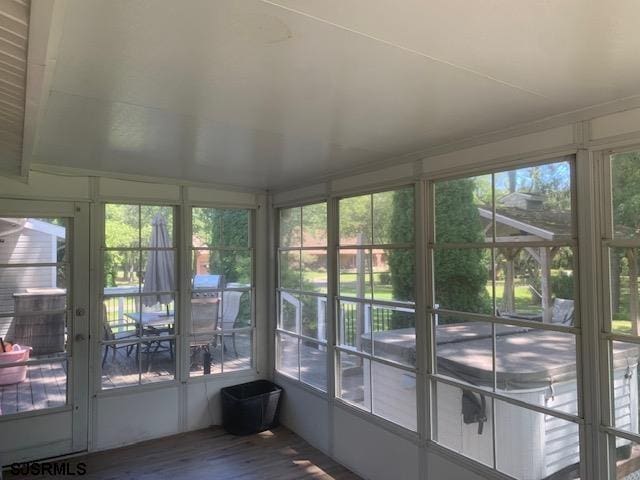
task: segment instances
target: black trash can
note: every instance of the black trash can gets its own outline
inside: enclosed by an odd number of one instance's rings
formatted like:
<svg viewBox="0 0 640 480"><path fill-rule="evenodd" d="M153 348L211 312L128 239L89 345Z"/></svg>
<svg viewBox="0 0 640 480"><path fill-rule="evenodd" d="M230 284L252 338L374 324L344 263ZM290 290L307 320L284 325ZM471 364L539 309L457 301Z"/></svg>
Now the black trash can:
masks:
<svg viewBox="0 0 640 480"><path fill-rule="evenodd" d="M268 380L258 380L221 389L223 426L227 432L236 435L249 435L270 429L278 425L279 407L282 388Z"/></svg>

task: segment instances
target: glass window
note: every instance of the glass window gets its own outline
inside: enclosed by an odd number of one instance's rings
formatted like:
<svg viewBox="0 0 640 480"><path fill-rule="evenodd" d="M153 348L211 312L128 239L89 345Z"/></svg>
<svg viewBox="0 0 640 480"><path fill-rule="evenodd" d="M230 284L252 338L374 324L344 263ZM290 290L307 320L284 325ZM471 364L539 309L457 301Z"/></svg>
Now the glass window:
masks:
<svg viewBox="0 0 640 480"><path fill-rule="evenodd" d="M579 373L577 367L576 331L579 324L576 312L576 284L574 260L577 251L572 200L572 160L564 158L554 162L434 183L435 233L429 246L433 269L433 303L432 314L434 339L436 442L515 478L544 479L558 472L579 473L579 423L559 418L558 412L579 418ZM545 414L522 405L543 409Z"/></svg>
<svg viewBox="0 0 640 480"><path fill-rule="evenodd" d="M612 460L614 470L612 478L619 479L632 479L640 474L640 443L629 440L621 437L609 436L609 442L613 444L612 447L615 451Z"/></svg>
<svg viewBox="0 0 640 480"><path fill-rule="evenodd" d="M190 377L251 369L253 362L253 350L255 330L253 289L254 277L254 258L252 224L252 213L250 209L210 208L193 207L192 212L191 275L191 318L189 342Z"/></svg>
<svg viewBox="0 0 640 480"><path fill-rule="evenodd" d="M339 355L340 388L338 394L343 400L413 431L417 429L415 372L416 366L415 303L415 228L414 189L409 187L347 198L339 200L339 211L338 286L339 294L336 323Z"/></svg>
<svg viewBox="0 0 640 480"><path fill-rule="evenodd" d="M607 166L610 170L610 199L608 217L609 224L601 236L604 255L603 269L608 272L608 281L603 282L609 309L605 325L608 351L602 354L608 356L608 413L603 423L611 429L609 440L616 454L609 457L611 471L616 474L610 478L633 478L639 469L637 443L615 435L615 431L640 438L639 375L638 363L640 356L640 290L639 286L640 224L640 186L639 179L640 155L638 151L610 155Z"/></svg>
<svg viewBox="0 0 640 480"><path fill-rule="evenodd" d="M71 282L71 242L67 236L70 231L70 218L1 217L0 225L0 416L66 406L67 399L69 367L73 365L68 337L73 335L69 297Z"/></svg>
<svg viewBox="0 0 640 480"><path fill-rule="evenodd" d="M279 209L278 280L278 359L276 367L278 371L325 392L327 388L327 331L326 326L327 304L327 204L323 202L299 207Z"/></svg>
<svg viewBox="0 0 640 480"><path fill-rule="evenodd" d="M103 274L103 305L101 319L101 348L102 388L107 389L173 380L176 372L175 357L177 315L176 310L176 297L178 290L177 267L177 251L174 241L174 206L106 204L104 221Z"/></svg>

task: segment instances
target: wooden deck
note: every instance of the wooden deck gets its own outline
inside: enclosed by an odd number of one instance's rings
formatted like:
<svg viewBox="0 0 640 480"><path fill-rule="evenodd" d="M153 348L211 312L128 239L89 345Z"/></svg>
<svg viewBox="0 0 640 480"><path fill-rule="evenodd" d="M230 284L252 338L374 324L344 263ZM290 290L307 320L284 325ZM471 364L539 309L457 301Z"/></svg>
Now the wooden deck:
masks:
<svg viewBox="0 0 640 480"><path fill-rule="evenodd" d="M19 384L0 386L0 410L4 415L14 413L63 406L66 402L66 363L30 365L27 379ZM128 356L125 348L116 350L115 358L110 350L102 370L102 388L109 389L170 380L174 378L175 364L168 351L160 351L149 356L143 350L138 361L134 350ZM210 349L211 357L211 374L251 369L251 342L247 335L236 338L237 357L233 347L231 338L225 338L225 348L219 342L217 346ZM301 353L302 377L305 382L326 390L326 353L313 348L302 348ZM345 398L361 404L363 395L362 374L344 380L343 384L349 392ZM203 376L203 354L194 350L191 360L190 376ZM297 373L297 357L289 356L286 360L292 364L286 370L293 370L295 364Z"/></svg>
<svg viewBox="0 0 640 480"><path fill-rule="evenodd" d="M2 415L62 406L66 405L66 363L56 363L54 364L30 365L28 368L27 379L22 383L0 386L0 410Z"/></svg>
<svg viewBox="0 0 640 480"><path fill-rule="evenodd" d="M226 434L220 427L215 427L145 442L135 445L68 459L69 471L75 472L79 463L86 464L86 474L82 478L101 480L117 479L190 479L279 480L317 479L330 480L356 480L360 478L316 449L284 427L249 436L239 437ZM4 479L17 478L7 470Z"/></svg>
<svg viewBox="0 0 640 480"><path fill-rule="evenodd" d="M102 370L102 387L106 389L143 384L169 380L175 376L175 363L167 349L168 342L163 342L160 351L148 354L144 345L138 361L133 350L128 356L125 348L118 349L115 358L112 357L112 351L110 350ZM238 335L236 339L237 356L230 337L225 337L224 349L220 341L216 347L210 347L211 359L211 374L234 371L245 370L251 368L251 342L248 335ZM191 365L190 376L203 376L203 352L194 349L190 359Z"/></svg>

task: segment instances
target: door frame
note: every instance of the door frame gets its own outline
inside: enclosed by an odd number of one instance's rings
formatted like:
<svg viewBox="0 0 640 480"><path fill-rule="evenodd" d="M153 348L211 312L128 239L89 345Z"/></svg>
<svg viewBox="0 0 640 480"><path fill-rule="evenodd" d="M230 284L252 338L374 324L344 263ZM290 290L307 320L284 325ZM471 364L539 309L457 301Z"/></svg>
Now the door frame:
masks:
<svg viewBox="0 0 640 480"><path fill-rule="evenodd" d="M67 404L63 406L0 416L0 428L13 432L7 439L10 443L4 444L0 439L0 465L22 462L86 451L88 446L89 402L89 341L90 281L90 202L60 202L31 200L1 199L0 216L11 217L64 217L72 220L67 231L67 243L70 239L72 256L70 260L71 283L68 298L68 310L71 314L71 330L67 340L71 347L67 378ZM56 433L65 431L66 435L60 434L56 439Z"/></svg>

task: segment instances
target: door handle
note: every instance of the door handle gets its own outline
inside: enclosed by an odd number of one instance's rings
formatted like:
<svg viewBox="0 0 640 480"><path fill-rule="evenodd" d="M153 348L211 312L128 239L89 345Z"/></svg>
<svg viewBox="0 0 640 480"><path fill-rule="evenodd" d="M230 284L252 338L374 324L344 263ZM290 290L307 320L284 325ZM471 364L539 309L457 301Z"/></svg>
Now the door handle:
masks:
<svg viewBox="0 0 640 480"><path fill-rule="evenodd" d="M85 340L85 338L84 334L80 333L77 333L74 337L75 341L80 342Z"/></svg>
<svg viewBox="0 0 640 480"><path fill-rule="evenodd" d="M82 307L78 307L77 309L76 307L75 314L78 318L79 317L85 316L86 313L86 309Z"/></svg>

